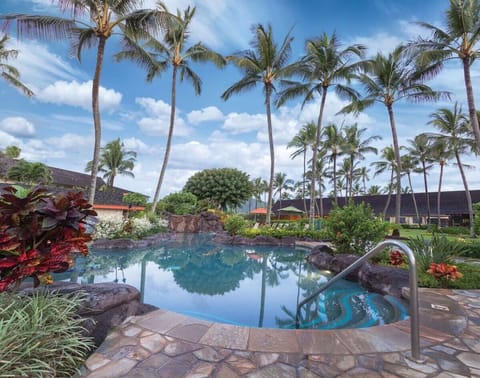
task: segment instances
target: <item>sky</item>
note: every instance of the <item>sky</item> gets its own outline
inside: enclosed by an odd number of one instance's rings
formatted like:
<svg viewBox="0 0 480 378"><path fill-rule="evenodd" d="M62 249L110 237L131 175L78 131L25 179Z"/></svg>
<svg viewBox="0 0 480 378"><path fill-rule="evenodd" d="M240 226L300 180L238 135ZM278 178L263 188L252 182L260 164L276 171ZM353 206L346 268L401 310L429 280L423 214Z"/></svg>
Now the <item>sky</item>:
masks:
<svg viewBox="0 0 480 378"><path fill-rule="evenodd" d="M250 48L252 24L271 24L276 42L280 43L288 32L294 37L290 62L297 60L304 54L304 43L308 39L335 32L344 46L359 43L366 45L368 57L379 52L386 55L399 44L415 39L423 30L414 22L424 21L443 27L449 0L202 0L165 0L170 12L183 11L188 5L197 7L191 26L190 43L201 42L224 56ZM21 157L30 161L39 161L51 166L81 172L93 156L93 125L91 107L91 83L94 71L96 47L84 51L81 62L72 57L67 42L25 39L17 40L14 26L6 31L12 36L9 47L19 51L17 59L7 62L19 69L22 81L36 93L31 100L0 80L0 150L12 144L21 148ZM232 64L220 69L210 63L192 63L191 67L202 78L202 94L196 97L190 82L177 84L176 120L171 153L160 197L181 190L189 177L200 170L215 168L236 168L249 174L250 178L261 177L268 180L270 160L264 98L260 87L222 101L221 94L243 76ZM137 151L134 178L117 176L115 186L153 196L163 160L169 122L171 79L170 70L148 83L143 70L132 62L114 62L113 55L122 49L117 37L108 40L101 80L100 103L102 122L102 146L119 137L128 150ZM273 133L275 148L275 171L285 173L288 179L300 180L303 170L303 158L290 159L293 149L286 146L306 122L318 119L319 98L302 107L300 98L272 111ZM385 106L377 105L356 116L335 115L347 103L330 90L327 97L324 123L351 124L356 122L360 128L365 128L364 137L381 136L381 140L373 144L379 151L392 143L390 127ZM405 145L420 132L435 131L428 123L430 114L442 107L452 107L452 103L444 101L430 104L397 103L394 108L400 145ZM427 83L434 89L451 91L453 100L467 107L462 70L459 60L454 60L435 78ZM50 0L0 0L0 13L58 14L58 7ZM464 190L457 167L451 162L446 168L442 190ZM470 189L480 189L477 157L470 155L463 159L473 167L467 171ZM439 170L436 165L429 173L429 190L437 191ZM386 186L389 175L373 177L372 167L368 185ZM472 68L473 89L480 87L478 62ZM418 174L412 176L415 191L423 191L423 177ZM369 154L362 165L381 160L380 155ZM143 8L155 7L155 0L144 0ZM408 186L405 178L401 186Z"/></svg>

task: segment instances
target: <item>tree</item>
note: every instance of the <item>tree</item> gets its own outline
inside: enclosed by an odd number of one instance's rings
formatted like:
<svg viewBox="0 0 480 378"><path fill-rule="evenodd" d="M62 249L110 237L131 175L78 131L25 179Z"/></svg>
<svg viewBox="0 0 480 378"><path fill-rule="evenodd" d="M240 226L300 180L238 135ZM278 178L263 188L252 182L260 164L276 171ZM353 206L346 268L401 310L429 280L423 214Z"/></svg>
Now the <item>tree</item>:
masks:
<svg viewBox="0 0 480 378"><path fill-rule="evenodd" d="M119 138L106 144L101 150L101 154L98 171L104 173L102 178L107 179L107 187L111 189L114 185L114 180L117 175L125 175L134 178L133 170L136 159L136 152L124 149L124 145ZM85 171L90 173L92 170L92 161L87 163Z"/></svg>
<svg viewBox="0 0 480 378"><path fill-rule="evenodd" d="M421 169L415 169L415 172L419 172L423 174L424 182L424 187L426 199L427 211L427 224L430 224L431 212L430 203L430 199L428 189L427 177L428 175L427 171L433 167L433 159L431 153L431 146L430 139L424 134L419 134L412 140L407 140L410 146L404 147L412 157L421 164Z"/></svg>
<svg viewBox="0 0 480 378"><path fill-rule="evenodd" d="M480 130L474 100L474 92L471 77L471 68L474 62L480 55L479 43L480 39L480 2L477 0L450 0L450 6L446 13L446 24L444 29L435 26L425 22L416 22L431 33L430 38L419 38L410 44L410 47L419 52L419 59L422 64L435 62L436 68L435 72L439 72L443 67L445 62L451 59L456 58L460 59L462 63L470 120L475 138L477 151L480 151Z"/></svg>
<svg viewBox="0 0 480 378"><path fill-rule="evenodd" d="M475 237L474 227L472 198L470 193L466 176L464 170L464 165L461 161L461 154L468 152L473 148L472 131L471 126L461 108L455 102L453 109L441 108L438 111L431 114L429 123L439 130L439 133L428 133L428 135L435 140L442 140L447 144L447 148L453 152L461 175L465 191L469 213L470 231L470 236Z"/></svg>
<svg viewBox="0 0 480 378"><path fill-rule="evenodd" d="M239 52L227 58L235 64L244 74L242 78L227 89L221 96L223 100L227 100L234 94L240 93L253 88L258 84L263 85L265 101L270 154L270 170L269 185L267 207L266 224L269 225L271 220L271 211L272 207L275 161L273 131L271 116L271 98L272 94L275 90L275 82L280 79L291 75L291 66L286 65L291 52L291 44L293 39L288 32L280 46L275 42L271 25L266 28L262 25L258 23L252 30L254 37L251 43L252 49Z"/></svg>
<svg viewBox="0 0 480 378"><path fill-rule="evenodd" d="M279 199L280 208L282 207L281 202L283 198L282 196L284 195L286 190L287 191L292 190L292 186L294 182L292 179L288 179L286 178L286 174L281 172L277 172L275 175L274 180L274 195L277 195Z"/></svg>
<svg viewBox="0 0 480 378"><path fill-rule="evenodd" d="M183 192L172 193L166 196L159 201L159 209L166 212L173 214L179 215L188 214L196 214L198 209L198 204L197 197L193 194L186 191L181 191Z"/></svg>
<svg viewBox="0 0 480 378"><path fill-rule="evenodd" d="M312 161L316 161L322 133L323 114L329 88L334 86L337 94L344 98L350 98L355 95L355 90L340 83L344 82L348 84L359 67L358 62L352 63L351 60L357 58L363 58L365 47L359 44L353 45L343 48L335 33L330 36L324 33L320 38L306 40L306 54L296 66L296 73L302 77L303 82L286 81L282 82L286 87L279 95L277 105L279 106L289 99L300 96L304 98L302 107L309 101L313 100L316 95L320 96L320 102L316 130L315 143L313 149L313 156ZM312 164L312 173L311 196L309 216L310 225L313 226L315 196L316 164Z"/></svg>
<svg viewBox="0 0 480 378"><path fill-rule="evenodd" d="M145 31L157 32L164 26L170 15L163 10L149 9L137 9L137 5L142 2L138 0L124 0L120 1L102 0L57 0L59 8L62 12L71 12L73 18L64 18L55 16L18 14L6 15L0 15L0 18L9 22L13 20L17 22L18 37L21 38L25 35L33 38L58 40L65 39L72 41L72 48L80 62L82 52L85 47L97 46L95 69L92 84L92 109L95 139L94 144L90 185L88 199L90 203L94 204L100 157L101 129L101 121L99 97L100 82L107 40L115 33L123 33L131 35Z"/></svg>
<svg viewBox="0 0 480 378"><path fill-rule="evenodd" d="M18 146L10 145L12 146L7 146L5 149L5 154L8 158L12 159L16 159L20 156L21 150Z"/></svg>
<svg viewBox="0 0 480 378"><path fill-rule="evenodd" d="M13 59L17 58L18 54L18 50L11 49L7 49L6 45L9 39L8 35L4 34L0 39L0 71L1 75L5 81L14 87L20 90L28 97L32 97L34 94L31 90L20 81L20 74L18 70L13 66L7 63L9 59Z"/></svg>
<svg viewBox="0 0 480 378"><path fill-rule="evenodd" d="M148 201L148 196L143 194L134 192L130 192L123 195L122 202L129 204L129 205L146 206Z"/></svg>
<svg viewBox="0 0 480 378"><path fill-rule="evenodd" d="M259 199L261 202L261 195L266 192L268 191L268 182L260 177L258 177L252 180L252 193L255 199L255 208L258 208L258 203Z"/></svg>
<svg viewBox="0 0 480 378"><path fill-rule="evenodd" d="M337 204L337 158L341 155L342 151L342 147L345 141L343 131L343 127L339 128L334 124L326 126L323 132L324 138L324 145L327 151L327 156L332 164L332 174L333 186L334 200Z"/></svg>
<svg viewBox="0 0 480 378"><path fill-rule="evenodd" d="M394 104L402 100L407 100L415 102L426 101L435 101L443 97L448 97L447 92L437 92L424 83L425 79L435 70L430 66L417 65L415 59L408 54L404 46L399 46L386 56L379 53L373 58L364 62L365 72L357 75L357 79L364 88L366 95L362 98L357 98L350 104L343 108L341 112L349 112L358 113L376 103L382 103L386 108L388 113L393 143L393 147L396 163L396 195L395 222L400 223L401 199L401 158L393 107Z"/></svg>
<svg viewBox="0 0 480 378"><path fill-rule="evenodd" d="M236 169L230 168L219 168L215 169L208 169L198 172L189 178L184 186L183 191L189 192L193 194L200 200L208 200L213 202L223 210L226 211L228 207L235 207L239 206L251 197L253 190L252 185L247 174Z"/></svg>
<svg viewBox="0 0 480 378"><path fill-rule="evenodd" d="M153 200L152 209L153 214L156 208L169 159L175 123L177 78L181 82L185 79L192 83L196 95L201 95L201 79L191 66L190 62L212 62L222 68L226 63L224 57L210 49L200 42L188 46L187 42L190 35L190 24L196 12L196 8L187 7L182 14L177 9L177 18L172 20L168 23L166 32L163 36L163 42L149 35L146 40L135 35L127 35L127 41L126 48L115 56L116 60L128 59L136 61L140 66L145 68L147 72L147 81L151 82L156 77L164 72L170 66L172 70L171 85L171 99L169 128L163 161ZM159 1L158 5L161 11L168 13L166 6Z"/></svg>
<svg viewBox="0 0 480 378"><path fill-rule="evenodd" d="M418 160L410 155L403 155L401 156L402 164L402 173L407 175L410 191L411 193L417 219L418 224L420 227L421 221L420 217L417 204L415 194L412 183L411 178L411 172L415 170L416 169L418 164Z"/></svg>
<svg viewBox="0 0 480 378"><path fill-rule="evenodd" d="M394 150L392 146L388 146L382 149L381 157L384 159L382 160L373 162L372 164L375 168L374 177L386 171L390 171L390 180L388 186L388 194L386 204L383 213L383 217L385 220L390 203L393 185L394 185L394 174L397 170Z"/></svg>
<svg viewBox="0 0 480 378"><path fill-rule="evenodd" d="M20 160L17 164L11 167L7 172L7 178L10 180L14 180L23 183L31 185L39 183L48 184L52 183L53 179L51 171L47 166L42 163L36 162L32 163L24 160Z"/></svg>

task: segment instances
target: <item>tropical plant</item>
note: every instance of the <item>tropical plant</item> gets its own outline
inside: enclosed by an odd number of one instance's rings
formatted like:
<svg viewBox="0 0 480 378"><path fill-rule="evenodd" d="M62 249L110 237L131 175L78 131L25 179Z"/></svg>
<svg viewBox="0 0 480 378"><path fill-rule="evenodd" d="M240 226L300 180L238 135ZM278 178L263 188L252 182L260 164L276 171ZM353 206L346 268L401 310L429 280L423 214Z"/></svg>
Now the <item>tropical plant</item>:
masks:
<svg viewBox="0 0 480 378"><path fill-rule="evenodd" d="M337 190L338 186L337 177L337 161L338 157L342 154L342 147L345 140L343 132L343 126L339 128L334 124L330 124L324 128L323 132L324 142L324 146L327 152L326 156L330 161L332 165L332 176L334 200L337 204Z"/></svg>
<svg viewBox="0 0 480 378"><path fill-rule="evenodd" d="M20 81L20 74L18 70L13 66L7 63L9 59L13 59L17 58L18 54L18 50L11 49L7 49L7 44L9 39L8 35L4 34L0 39L0 73L3 79L8 83L16 88L20 90L28 97L32 97L34 94L31 90Z"/></svg>
<svg viewBox="0 0 480 378"><path fill-rule="evenodd" d="M274 187L274 195L277 195L279 200L280 208L282 207L281 205L283 197L284 197L286 192L290 191L293 187L292 186L294 182L292 179L288 179L286 178L286 174L281 172L277 172L275 175L273 189Z"/></svg>
<svg viewBox="0 0 480 378"><path fill-rule="evenodd" d="M171 15L163 10L159 9L137 9L140 0L124 0L120 1L102 0L58 0L57 3L61 12L71 12L72 18L43 15L9 14L0 16L0 18L9 22L13 20L17 22L18 38L25 36L42 39L67 39L72 41L72 48L80 62L82 50L97 45L95 69L92 84L92 109L94 129L94 144L90 185L88 199L90 203L94 204L100 156L101 130L101 121L99 97L100 83L107 40L119 32L130 35L147 31L157 32L164 26Z"/></svg>
<svg viewBox="0 0 480 378"><path fill-rule="evenodd" d="M108 143L101 149L101 153L98 171L103 173L103 178L107 180L107 188L112 189L114 185L114 180L117 175L124 175L134 178L133 170L136 159L136 152L128 150L125 150L123 142L122 143L119 138ZM93 164L90 160L87 164L85 171L91 173Z"/></svg>
<svg viewBox="0 0 480 378"><path fill-rule="evenodd" d="M6 293L0 293L0 370L3 377L71 377L80 375L80 368L88 355L95 346L92 338L85 336L84 319L78 317L77 312L84 302L86 294L80 291L74 294L57 295L44 291L36 291L30 296L17 294L12 297Z"/></svg>
<svg viewBox="0 0 480 378"><path fill-rule="evenodd" d="M7 146L5 149L5 155L9 158L13 159L17 159L20 156L21 150L18 146L12 145L11 146Z"/></svg>
<svg viewBox="0 0 480 378"><path fill-rule="evenodd" d="M329 88L335 87L336 93L342 97L351 98L356 96L355 92L348 84L359 67L357 62L351 63L354 58L363 58L365 47L359 44L350 45L344 49L335 33L329 36L324 32L321 37L307 40L305 48L306 54L296 65L296 73L302 78L302 82L288 81L282 81L285 89L280 92L277 102L278 106L293 98L300 96L304 98L302 107L308 102L315 99L316 95L320 96L320 100L312 162L316 162L322 134L323 116L327 95ZM313 226L315 210L314 203L316 173L316 164L312 164L311 196L309 216L310 225ZM344 81L348 85L342 85Z"/></svg>
<svg viewBox="0 0 480 378"><path fill-rule="evenodd" d="M90 234L96 213L84 198L82 192L51 195L46 194L45 189L37 188L29 190L14 185L3 189L4 193L0 197L0 292L10 288L13 284L19 285L24 278L32 277L36 286L41 282L48 283L52 280L50 272L62 272L73 266L73 255L79 252L86 255L88 251L87 243L91 240Z"/></svg>
<svg viewBox="0 0 480 378"><path fill-rule="evenodd" d="M261 202L261 195L264 193L268 192L268 182L260 177L256 178L252 180L252 185L253 191L252 193L255 199L255 208L258 208L258 203L259 199Z"/></svg>
<svg viewBox="0 0 480 378"><path fill-rule="evenodd" d="M450 150L445 140L443 139L438 139L434 141L431 147L431 155L434 161L438 162L440 169L438 185L437 196L437 214L438 226L440 226L441 206L441 198L442 182L443 178L444 168L447 164L448 160L450 160L454 155L452 150Z"/></svg>
<svg viewBox="0 0 480 378"><path fill-rule="evenodd" d="M27 184L32 185L38 183L49 184L53 182L53 179L51 171L47 166L42 163L36 162L28 162L24 160L20 160L13 166L8 169L7 174L7 178L18 182Z"/></svg>
<svg viewBox="0 0 480 378"><path fill-rule="evenodd" d="M369 251L372 247L384 238L387 231L387 224L377 218L368 204L363 203L356 205L351 201L342 208L337 206L331 210L328 217L323 222L323 229L327 238L332 240L336 253L351 253L359 255L363 255Z"/></svg>
<svg viewBox="0 0 480 378"><path fill-rule="evenodd" d="M275 82L292 74L291 65L286 65L291 52L291 44L293 39L288 32L279 47L275 41L271 25L266 28L263 25L259 24L252 28L254 37L251 43L252 49L239 52L226 58L232 62L245 74L240 80L229 87L221 96L223 100L227 100L233 95L253 88L258 84L263 85L263 91L264 91L270 154L270 171L267 207L266 224L269 225L271 221L271 213L273 197L273 189L275 165L275 159L273 135L273 129L271 117L271 97L275 89Z"/></svg>
<svg viewBox="0 0 480 378"><path fill-rule="evenodd" d="M395 154L392 146L386 146L382 151L381 156L383 160L373 162L372 164L375 168L374 176L384 173L386 171L390 171L390 178L389 183L387 186L388 194L386 204L383 213L383 217L385 220L390 203L392 191L394 184L394 174L396 170L396 163Z"/></svg>
<svg viewBox="0 0 480 378"><path fill-rule="evenodd" d="M240 215L232 215L227 218L224 224L224 227L227 232L231 235L235 235L239 233L245 226L246 223L244 217Z"/></svg>
<svg viewBox="0 0 480 378"><path fill-rule="evenodd" d="M442 108L430 115L431 120L428 122L440 131L439 133L428 133L427 135L435 140L443 140L447 145L449 150L453 152L461 176L465 191L469 213L470 231L470 236L475 237L474 227L472 198L469 190L467 178L464 171L465 164L461 163L461 155L472 150L473 146L473 142L471 124L463 113L461 108L455 102L453 110Z"/></svg>
<svg viewBox="0 0 480 378"><path fill-rule="evenodd" d="M198 214L198 202L197 197L193 194L186 191L181 191L183 192L172 193L166 196L159 201L158 209L165 212L178 215L191 214Z"/></svg>
<svg viewBox="0 0 480 378"><path fill-rule="evenodd" d="M430 38L424 38L420 37L409 46L418 52L421 64L425 64L436 63L435 72L439 72L443 68L444 63L454 58L460 59L463 67L464 80L470 119L476 143L477 150L480 151L480 131L474 99L474 93L471 76L471 67L480 54L479 44L480 38L480 2L477 0L450 0L450 7L445 13L445 28L441 28L425 22L417 22L416 24L421 26L431 33Z"/></svg>
<svg viewBox="0 0 480 378"><path fill-rule="evenodd" d="M148 197L148 196L143 194L134 192L130 192L123 195L122 200L122 202L126 203L130 205L145 206L147 205Z"/></svg>
<svg viewBox="0 0 480 378"><path fill-rule="evenodd" d="M401 155L402 165L402 173L406 175L408 179L410 192L412 194L412 198L414 206L418 224L420 227L421 221L416 200L415 194L412 183L411 176L411 172L416 169L418 160L410 155Z"/></svg>
<svg viewBox="0 0 480 378"><path fill-rule="evenodd" d="M178 9L176 18L167 23L167 29L161 41L151 36L138 36L138 33L126 33L127 41L125 49L114 57L118 60L127 59L133 60L146 69L147 74L146 80L150 82L156 77L162 74L168 67L172 67L170 117L169 128L162 166L154 196L151 211L155 212L169 159L175 123L177 78L181 82L185 79L192 83L196 95L201 95L202 80L192 68L190 62L211 62L221 68L226 64L223 57L200 42L188 46L188 39L190 35L190 25L197 8L188 6L182 14ZM167 7L161 2L156 3L160 11L168 13Z"/></svg>
<svg viewBox="0 0 480 378"><path fill-rule="evenodd" d="M426 199L427 213L427 224L430 224L431 213L430 202L430 196L429 196L427 179L428 173L426 172L433 167L433 162L431 140L426 134L418 134L413 140L411 139L408 140L409 146L404 147L411 157L419 162L421 166L421 168L414 169L414 171L423 174L425 195Z"/></svg>
<svg viewBox="0 0 480 378"><path fill-rule="evenodd" d="M401 200L401 158L396 124L394 114L393 105L402 100L407 100L415 102L426 101L435 101L444 97L449 97L446 92L437 92L424 83L425 79L432 74L433 67L424 65L418 65L413 57L408 54L404 46L399 46L386 56L379 53L373 58L364 62L365 71L356 77L365 90L365 97L357 98L350 104L343 108L341 112L349 112L358 113L362 111L376 103L384 104L388 113L393 143L393 151L395 156L396 182L395 224L400 222Z"/></svg>
<svg viewBox="0 0 480 378"><path fill-rule="evenodd" d="M183 191L189 192L195 195L198 199L211 201L224 211L229 207L237 207L249 199L252 194L252 185L247 174L236 169L230 168L218 168L216 169L208 169L198 172L189 178L184 186Z"/></svg>

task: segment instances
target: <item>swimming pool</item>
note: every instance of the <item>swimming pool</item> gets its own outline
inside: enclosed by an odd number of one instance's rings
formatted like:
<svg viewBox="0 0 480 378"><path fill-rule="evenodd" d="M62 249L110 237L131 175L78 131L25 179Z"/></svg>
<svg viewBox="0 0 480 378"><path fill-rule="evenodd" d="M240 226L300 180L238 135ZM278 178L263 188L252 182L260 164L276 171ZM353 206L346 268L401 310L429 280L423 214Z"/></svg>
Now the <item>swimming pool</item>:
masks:
<svg viewBox="0 0 480 378"><path fill-rule="evenodd" d="M78 259L73 270L62 274L56 278L82 283L105 282L127 283L139 289L144 303L206 320L255 327L284 328L295 328L295 314L297 304L331 276L330 272L317 270L306 263L305 258L308 252L288 247L219 245L211 242L211 236L204 234L179 234L176 238L154 248L129 251L92 251L88 257ZM408 316L405 306L398 299L367 292L358 284L348 281L341 281L302 307L300 328L332 329L337 328L359 328L389 323L404 319Z"/></svg>

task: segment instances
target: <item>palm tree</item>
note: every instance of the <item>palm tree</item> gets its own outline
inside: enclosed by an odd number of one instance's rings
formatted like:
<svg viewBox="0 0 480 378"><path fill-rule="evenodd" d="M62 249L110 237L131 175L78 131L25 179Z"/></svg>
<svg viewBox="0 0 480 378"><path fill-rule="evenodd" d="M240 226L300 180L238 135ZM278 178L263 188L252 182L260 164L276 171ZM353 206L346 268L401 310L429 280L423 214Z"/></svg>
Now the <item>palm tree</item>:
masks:
<svg viewBox="0 0 480 378"><path fill-rule="evenodd" d="M277 172L275 175L273 189L274 187L274 195L277 195L279 199L279 208L283 207L281 205L283 197L282 195L284 195L286 190L287 191L292 190L292 186L295 182L291 179L286 179L286 174L281 172Z"/></svg>
<svg viewBox="0 0 480 378"><path fill-rule="evenodd" d="M305 124L302 128L292 139L288 144L286 148L297 147L298 149L293 152L290 156L291 160L302 154L303 156L303 170L302 191L303 195L302 196L304 203L304 208L306 212L306 201L305 196L306 190L305 185L307 165L307 152L308 148L313 148L315 140L316 124L312 121Z"/></svg>
<svg viewBox="0 0 480 378"><path fill-rule="evenodd" d="M390 178L389 183L387 187L388 194L386 204L383 213L383 219L387 218L386 217L387 211L390 204L392 189L394 185L394 175L396 171L398 172L396 165L396 159L393 147L392 146L388 146L382 149L381 157L384 159L382 160L373 162L372 164L375 168L374 176L384 173L386 171L390 171Z"/></svg>
<svg viewBox="0 0 480 378"><path fill-rule="evenodd" d="M372 196L376 195L380 195L381 193L381 187L378 185L373 185L368 189L367 194Z"/></svg>
<svg viewBox="0 0 480 378"><path fill-rule="evenodd" d="M182 14L177 9L177 17L167 24L167 29L162 42L151 36L139 39L135 34L127 35L128 41L124 50L114 56L117 60L130 59L135 61L147 70L147 81L151 82L156 76L161 75L170 65L172 69L171 90L171 103L169 129L161 171L154 195L151 212L155 213L169 158L175 123L177 75L182 82L184 78L192 83L196 95L200 95L202 82L199 76L191 68L190 61L199 62L212 62L222 68L226 62L222 56L199 42L188 47L187 42L190 35L189 30L190 24L195 14L196 8L187 7ZM167 8L162 3L158 3L159 9L168 14ZM142 41L147 41L142 45Z"/></svg>
<svg viewBox="0 0 480 378"><path fill-rule="evenodd" d="M286 65L291 52L291 45L293 38L288 33L279 47L274 41L272 28L270 24L266 30L263 25L259 24L253 28L254 37L251 43L252 49L239 52L227 58L243 71L244 75L240 80L228 88L221 96L223 100L227 100L233 95L254 88L258 84L262 84L265 97L265 101L270 152L270 175L267 208L266 225L270 224L272 203L275 161L272 123L271 116L271 97L275 89L274 83L278 80L285 78L291 75L291 65Z"/></svg>
<svg viewBox="0 0 480 378"><path fill-rule="evenodd" d="M332 164L332 176L334 200L337 204L337 158L341 155L342 151L342 147L345 140L343 132L343 127L339 128L334 124L330 124L324 128L323 134L324 138L324 145L327 151L327 156Z"/></svg>
<svg viewBox="0 0 480 378"><path fill-rule="evenodd" d="M369 175L368 175L370 170L365 166L364 166L360 168L359 177L362 182L362 193L365 194L367 193L366 185L366 181L370 179Z"/></svg>
<svg viewBox="0 0 480 378"><path fill-rule="evenodd" d="M260 177L258 177L252 180L253 194L253 195L255 199L255 208L258 208L258 200L261 200L261 195L267 191L268 191L268 184L265 180Z"/></svg>
<svg viewBox="0 0 480 378"><path fill-rule="evenodd" d="M5 148L5 154L8 158L12 159L16 159L20 156L21 152L21 151L20 147L14 145L10 145Z"/></svg>
<svg viewBox="0 0 480 378"><path fill-rule="evenodd" d="M30 37L42 39L68 39L72 41L72 50L76 52L77 57L80 62L82 49L97 45L95 69L92 86L92 110L95 136L90 185L88 199L90 203L94 204L98 171L100 158L101 126L99 95L100 82L107 40L118 31L131 34L147 30L153 32L159 31L170 17L168 13L162 10L154 9L136 9L141 0L124 0L120 1L102 0L58 0L58 6L62 12L71 12L73 18L64 18L55 16L18 14L8 15L0 15L0 19L9 21L16 20L17 24L18 35L20 39L24 34Z"/></svg>
<svg viewBox="0 0 480 378"><path fill-rule="evenodd" d="M415 195L411 179L411 175L412 171L415 171L418 165L418 160L410 155L401 155L402 165L402 173L406 175L408 179L410 191L411 193L417 219L418 224L420 227L421 221Z"/></svg>
<svg viewBox="0 0 480 378"><path fill-rule="evenodd" d="M104 173L103 178L107 180L107 188L113 188L115 178L118 174L128 176L133 178L135 176L132 172L136 158L136 152L127 150L124 149L124 145L119 138L106 144L101 150L101 155L99 165L99 172ZM92 161L87 163L85 171L90 173L92 169Z"/></svg>
<svg viewBox="0 0 480 378"><path fill-rule="evenodd" d="M471 126L461 108L455 102L453 110L442 108L431 114L429 123L439 130L439 133L430 133L427 135L435 140L443 140L447 144L447 148L453 152L461 175L464 186L469 213L470 231L470 236L475 237L473 218L473 209L472 200L468 185L467 179L464 170L465 165L461 161L460 155L464 153L470 152L474 145L473 143Z"/></svg>
<svg viewBox="0 0 480 378"><path fill-rule="evenodd" d="M393 108L394 104L402 100L407 100L416 102L425 101L433 101L449 95L444 92L437 92L422 82L431 72L432 68L430 67L416 65L414 59L406 53L405 47L399 46L386 56L379 53L373 58L364 62L366 72L357 75L357 79L364 88L366 93L364 97L355 99L351 104L343 108L341 112L351 112L358 113L377 102L382 104L386 107L389 118L396 164L396 195L395 222L400 223L401 199L401 157Z"/></svg>
<svg viewBox="0 0 480 378"><path fill-rule="evenodd" d="M477 0L450 0L450 7L446 12L446 27L443 29L425 22L418 22L416 23L431 32L431 37L427 39L420 37L409 45L419 52L419 57L421 62L436 63L436 71L439 72L443 67L445 62L451 59L456 58L460 59L462 63L470 120L475 138L477 150L480 151L480 130L474 100L474 91L472 86L471 73L471 67L473 63L480 55L479 43L480 39L480 2Z"/></svg>
<svg viewBox="0 0 480 378"><path fill-rule="evenodd" d="M416 172L423 174L424 182L424 187L426 199L427 211L427 224L430 224L431 212L430 203L430 199L428 189L427 177L428 175L427 171L433 167L433 161L431 150L431 143L430 139L427 135L423 134L418 134L413 140L409 139L408 142L411 145L404 148L409 152L409 155L421 164L421 168L413 170Z"/></svg>
<svg viewBox="0 0 480 378"><path fill-rule="evenodd" d="M11 167L7 172L7 179L13 180L31 185L41 183L45 184L49 184L53 182L53 179L51 171L47 166L42 163L36 162L34 163L28 162L24 160L20 160L17 164Z"/></svg>
<svg viewBox="0 0 480 378"><path fill-rule="evenodd" d="M358 68L358 62L351 63L352 59L363 58L365 46L356 44L343 48L335 33L330 36L324 33L320 38L306 40L306 54L296 66L297 72L302 78L303 82L284 81L285 88L280 94L277 103L278 107L288 100L300 96L304 97L302 107L309 101L313 100L316 95L320 96L320 104L317 122L315 142L312 161L316 161L322 133L323 114L329 87L335 87L336 93L342 97L350 98L354 97L356 92L351 88L340 83L344 82L349 83ZM311 198L309 224L313 227L315 182L317 173L315 163L312 170Z"/></svg>
<svg viewBox="0 0 480 378"><path fill-rule="evenodd" d="M6 45L8 41L9 37L5 33L0 39L0 71L1 75L5 81L16 88L20 89L27 97L31 97L35 94L20 81L20 73L14 66L7 64L9 59L15 59L18 55L18 51L13 49L7 49Z"/></svg>

